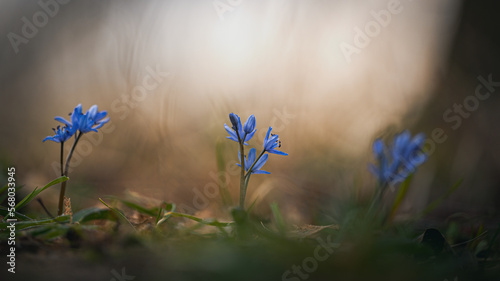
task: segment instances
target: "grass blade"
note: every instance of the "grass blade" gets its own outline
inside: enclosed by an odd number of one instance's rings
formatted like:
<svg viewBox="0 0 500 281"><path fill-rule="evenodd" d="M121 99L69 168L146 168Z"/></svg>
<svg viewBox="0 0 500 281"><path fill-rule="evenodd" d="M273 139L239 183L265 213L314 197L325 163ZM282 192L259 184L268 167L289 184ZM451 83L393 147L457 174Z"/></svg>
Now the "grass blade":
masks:
<svg viewBox="0 0 500 281"><path fill-rule="evenodd" d="M15 223L16 231L19 230L35 227L42 226L50 224L59 223L69 223L70 221L70 216L68 215L63 215L65 216L60 216L55 218L47 219L24 221L17 222ZM6 227L10 225L10 223L0 223L0 228L2 229L6 229Z"/></svg>
<svg viewBox="0 0 500 281"><path fill-rule="evenodd" d="M85 209L78 212L73 215L73 222L76 223L84 223L89 221L98 220L111 220L116 221L117 217L115 215L110 209L105 209L97 208L93 208Z"/></svg>
<svg viewBox="0 0 500 281"><path fill-rule="evenodd" d="M411 180L412 180L413 176L413 174L411 174L408 178L404 180L399 189L397 194L393 205L391 209L389 217L389 221L392 221L399 207L406 196L408 192Z"/></svg>
<svg viewBox="0 0 500 281"><path fill-rule="evenodd" d="M39 194L48 188L52 186L65 181L69 179L69 178L65 176L62 176L50 182L42 188L40 189L37 187L28 195L15 206L15 209L18 210L26 205L34 199Z"/></svg>
<svg viewBox="0 0 500 281"><path fill-rule="evenodd" d="M104 198L108 198L112 199L117 200L122 203L128 207L137 211L144 214L154 217L156 216L158 212L158 208L156 207L148 209L149 208L144 207L132 202L118 198L114 196L107 196Z"/></svg>
<svg viewBox="0 0 500 281"><path fill-rule="evenodd" d="M276 224L277 227L280 234L285 235L286 233L286 227L285 222L281 214L278 204L275 202L270 205Z"/></svg>
<svg viewBox="0 0 500 281"><path fill-rule="evenodd" d="M101 202L102 203L117 215L125 220L134 230L135 231L137 231L135 227L133 225L126 217L123 213L115 208L114 208L110 206L106 203L100 198L99 199Z"/></svg>
<svg viewBox="0 0 500 281"><path fill-rule="evenodd" d="M213 220L203 219L190 215L182 213L173 212L169 212L165 215L170 215L173 217L182 217L190 219L197 222L201 224L213 226L218 227L225 227L230 226L234 224L234 222L220 222L216 220Z"/></svg>
<svg viewBox="0 0 500 281"><path fill-rule="evenodd" d="M10 212L9 212L7 207L1 206L0 207L0 215L1 215L6 218L8 216L10 216ZM20 219L27 220L31 220L33 219L25 215L18 212L14 212L15 216Z"/></svg>

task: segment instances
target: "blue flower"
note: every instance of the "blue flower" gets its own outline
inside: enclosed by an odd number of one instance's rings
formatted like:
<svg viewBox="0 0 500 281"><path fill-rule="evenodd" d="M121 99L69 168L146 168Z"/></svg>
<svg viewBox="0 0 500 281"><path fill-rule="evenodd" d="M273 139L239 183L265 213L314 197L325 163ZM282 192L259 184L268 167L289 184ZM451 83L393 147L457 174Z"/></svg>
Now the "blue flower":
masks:
<svg viewBox="0 0 500 281"><path fill-rule="evenodd" d="M255 127L256 125L256 120L254 115L252 114L247 120L244 125L243 128L243 130L250 138L247 140L251 139L256 131Z"/></svg>
<svg viewBox="0 0 500 281"><path fill-rule="evenodd" d="M266 162L268 158L268 154L264 154L255 164L252 168L251 174L269 174L271 173L263 170L260 170ZM255 161L256 155L256 150L257 149L253 148L249 151L248 157L245 156L245 169L247 173L248 171ZM241 163L241 155L239 154L238 153L240 162ZM241 166L242 165L238 163L237 164L240 168Z"/></svg>
<svg viewBox="0 0 500 281"><path fill-rule="evenodd" d="M373 151L378 162L378 166L371 164L369 165L369 169L378 179L383 185L387 184L392 185L396 184L405 180L408 176L416 171L417 167L424 163L427 159L427 155L423 153L422 148L425 142L425 134L419 134L412 138L409 131L405 131L396 136L391 147L387 147L384 142L380 139L375 140L373 144Z"/></svg>
<svg viewBox="0 0 500 281"><path fill-rule="evenodd" d="M93 105L84 115L81 115L81 107L79 112L80 116L78 117L79 121L78 129L83 133L86 133L92 131L97 132L97 129L101 128L102 126L110 120L110 118L106 116L108 111L98 111L97 105Z"/></svg>
<svg viewBox="0 0 500 281"><path fill-rule="evenodd" d="M239 116L233 113L230 113L229 116L232 126L232 128L225 124L224 126L229 135L227 138L234 141L239 142L238 136L246 146L247 145L246 141L249 141L254 135L256 131L255 126L256 125L255 116L253 115L250 116L245 123L243 127L241 124L241 121Z"/></svg>
<svg viewBox="0 0 500 281"><path fill-rule="evenodd" d="M281 147L281 141L279 140L279 136L276 134L271 134L272 127L269 127L269 128L263 143L264 149L266 152L281 155L287 156L288 154L281 151L276 150L275 148L277 147Z"/></svg>
<svg viewBox="0 0 500 281"><path fill-rule="evenodd" d="M53 136L48 136L42 140L45 142L46 140L50 140L55 142L58 143L64 142L71 137L74 133L66 126L62 127L58 125L56 129L53 129L55 133L55 135Z"/></svg>
<svg viewBox="0 0 500 281"><path fill-rule="evenodd" d="M67 120L60 116L55 116L55 120L60 122L66 125L67 129L73 134L77 131L78 131L80 119L82 115L82 108L81 104L80 104L75 107L74 111L70 114L71 116L71 121L67 121Z"/></svg>
<svg viewBox="0 0 500 281"><path fill-rule="evenodd" d="M63 123L69 127L71 131L75 132L79 129L81 133L86 133L92 131L97 132L97 129L101 128L103 125L109 121L109 117L103 118L107 115L107 111L98 111L97 105L91 106L89 110L84 114L82 112L82 105L79 103L71 114L71 122L59 116L55 117L55 121L56 120Z"/></svg>

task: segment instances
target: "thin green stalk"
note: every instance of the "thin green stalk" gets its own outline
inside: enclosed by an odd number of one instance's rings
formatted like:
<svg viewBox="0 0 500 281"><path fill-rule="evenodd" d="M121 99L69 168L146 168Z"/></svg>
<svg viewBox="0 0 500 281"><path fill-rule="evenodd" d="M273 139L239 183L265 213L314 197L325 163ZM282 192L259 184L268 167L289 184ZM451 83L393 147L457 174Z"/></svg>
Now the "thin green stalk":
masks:
<svg viewBox="0 0 500 281"><path fill-rule="evenodd" d="M63 176L68 176L69 164L72 157L72 155L79 140L83 133L81 132L80 132L75 140L67 157L66 162L65 168L63 174ZM58 211L58 216L62 215L63 206L64 198L66 187L66 181L64 181L61 185L61 189L59 198Z"/></svg>
<svg viewBox="0 0 500 281"><path fill-rule="evenodd" d="M239 135L238 130L236 130L236 133L238 137L240 148L241 167L240 182L240 208L244 210L245 191L246 193L245 180L245 167L244 148L244 137L242 141Z"/></svg>
<svg viewBox="0 0 500 281"><path fill-rule="evenodd" d="M64 146L64 142L61 142L60 160L61 176L64 176L63 164L63 160Z"/></svg>
<svg viewBox="0 0 500 281"><path fill-rule="evenodd" d="M241 185L240 190L240 205L243 210L246 194L247 188L251 174L251 172L253 168L260 158L264 155L265 151L264 149L256 159L252 165L248 170L248 171L244 177L243 185Z"/></svg>
<svg viewBox="0 0 500 281"><path fill-rule="evenodd" d="M249 177L253 168L260 158L264 155L265 151L266 150L263 150L256 159L252 165L248 170L250 172L247 172L246 177Z"/></svg>
<svg viewBox="0 0 500 281"><path fill-rule="evenodd" d="M246 196L246 192L249 180L249 178L251 177L247 176L245 177L244 178L243 187L242 187L240 195L240 205L243 210L245 198Z"/></svg>

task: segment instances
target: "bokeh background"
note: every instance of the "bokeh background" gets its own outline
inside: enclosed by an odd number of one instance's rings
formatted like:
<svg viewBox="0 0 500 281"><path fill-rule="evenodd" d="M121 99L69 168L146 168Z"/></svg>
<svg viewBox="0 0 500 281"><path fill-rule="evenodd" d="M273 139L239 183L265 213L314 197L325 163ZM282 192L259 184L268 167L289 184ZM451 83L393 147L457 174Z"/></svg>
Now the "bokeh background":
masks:
<svg viewBox="0 0 500 281"><path fill-rule="evenodd" d="M286 157L272 155L265 167L271 176L254 175L250 183L248 201L258 200L255 210L265 216L270 202L278 202L285 216L294 223L312 223L335 218L335 208L347 200L367 200L376 183L365 167L372 161L371 144L376 137L389 138L406 128L432 137L433 130L442 129L447 137L444 143L427 146L432 152L428 162L420 168L413 181L410 193L400 211L399 218L418 213L461 178L463 184L431 214L430 218L443 219L458 212L468 217L498 217L500 172L499 86L492 87L490 96L462 115L452 112L447 121L443 115L475 94L479 76L500 82L496 12L500 6L494 1L339 1L316 0L226 1L11 1L2 0L0 11L1 55L0 74L0 157L2 168L15 165L17 179L26 193L58 176L59 144L41 141L57 124L53 116L66 116L80 102L85 109L94 104L108 111L111 121L100 134L86 134L73 160L68 193L75 209L100 204L96 198L111 195L126 196L132 192L144 196L174 202L202 215L213 215L220 198L210 198L204 190L217 182L216 146L229 176L225 177L234 199L238 197L238 175L234 173L237 145L227 139L223 124L229 122L228 113L235 112L245 120L251 113L256 115L258 132L250 145L259 148L269 125L279 134ZM55 211L58 187L41 194L45 204Z"/></svg>

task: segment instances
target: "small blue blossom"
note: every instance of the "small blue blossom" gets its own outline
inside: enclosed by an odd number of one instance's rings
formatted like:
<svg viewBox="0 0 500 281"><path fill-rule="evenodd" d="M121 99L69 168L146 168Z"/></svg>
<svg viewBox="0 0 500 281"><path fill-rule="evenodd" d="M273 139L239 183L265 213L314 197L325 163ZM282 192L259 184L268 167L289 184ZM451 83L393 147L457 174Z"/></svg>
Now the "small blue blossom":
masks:
<svg viewBox="0 0 500 281"><path fill-rule="evenodd" d="M268 159L268 154L264 154L255 164L252 169L251 173L254 174L269 174L271 173L263 170L260 170L267 161ZM253 148L249 151L248 157L245 156L245 169L247 173L248 171L255 161L256 155L256 150L257 149ZM241 163L241 157L238 153L240 162ZM237 164L240 168L241 166L242 165L238 163Z"/></svg>
<svg viewBox="0 0 500 281"><path fill-rule="evenodd" d="M54 119L65 124L73 133L79 130L82 133L87 133L91 131L97 132L97 129L101 128L103 125L109 121L109 117L105 118L107 111L98 111L97 105L91 106L89 110L83 115L82 109L82 105L79 103L71 114L71 122L59 116Z"/></svg>
<svg viewBox="0 0 500 281"><path fill-rule="evenodd" d="M284 152L276 150L275 148L277 147L281 147L281 141L279 140L279 136L276 134L271 134L272 127L269 127L269 128L263 143L264 149L266 152L281 155L287 156L288 154Z"/></svg>
<svg viewBox="0 0 500 281"><path fill-rule="evenodd" d="M254 135L256 131L255 126L256 125L255 116L253 115L250 116L242 127L241 121L239 116L233 113L230 113L229 116L232 126L233 127L229 127L226 123L224 126L229 135L227 138L236 142L239 142L238 135L245 145L249 145L245 142L250 140Z"/></svg>
<svg viewBox="0 0 500 281"><path fill-rule="evenodd" d="M74 133L66 126L60 127L62 126L57 126L57 128L55 129L53 129L55 133L55 135L53 136L48 136L42 140L45 142L46 140L50 140L55 142L58 143L64 142L71 137Z"/></svg>
<svg viewBox="0 0 500 281"><path fill-rule="evenodd" d="M66 125L67 129L73 134L78 130L80 119L82 115L82 107L80 103L79 105L77 105L73 111L73 113L70 113L71 117L71 121L67 121L67 120L60 116L56 116L54 119Z"/></svg>
<svg viewBox="0 0 500 281"><path fill-rule="evenodd" d="M79 119L79 124L78 128L82 133L86 133L92 131L97 132L97 129L101 128L104 124L108 122L110 119L109 117L106 117L107 113L107 111L98 111L98 109L97 105L94 105L90 107L90 108L85 114L80 116ZM81 110L80 113L81 115Z"/></svg>
<svg viewBox="0 0 500 281"><path fill-rule="evenodd" d="M255 127L256 125L256 120L254 115L252 114L247 120L244 125L243 128L243 132L244 130L245 134L249 135L250 137L248 140L253 137L253 136L256 131Z"/></svg>
<svg viewBox="0 0 500 281"><path fill-rule="evenodd" d="M427 155L421 150L425 142L425 134L419 134L412 138L410 132L407 130L396 136L391 147L387 147L384 142L380 139L375 140L373 144L373 151L378 163L378 167L372 164L369 165L369 169L378 179L382 185L393 185L403 181L411 174L415 172L417 168L427 160Z"/></svg>

